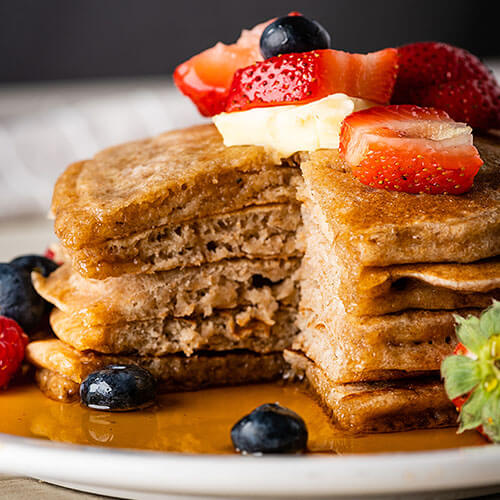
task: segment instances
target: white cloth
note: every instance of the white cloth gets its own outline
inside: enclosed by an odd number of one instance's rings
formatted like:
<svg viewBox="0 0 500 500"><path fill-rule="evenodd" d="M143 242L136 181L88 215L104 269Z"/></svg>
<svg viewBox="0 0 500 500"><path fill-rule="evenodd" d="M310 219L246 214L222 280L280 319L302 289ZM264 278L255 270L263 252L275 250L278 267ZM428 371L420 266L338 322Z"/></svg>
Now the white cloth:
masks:
<svg viewBox="0 0 500 500"><path fill-rule="evenodd" d="M0 219L12 216L42 214L48 211L54 183L59 175L69 163L90 157L103 148L126 141L149 136L202 121L194 106L171 85L170 79L158 80L150 80L80 84L64 84L58 83L35 86L0 87Z"/></svg>

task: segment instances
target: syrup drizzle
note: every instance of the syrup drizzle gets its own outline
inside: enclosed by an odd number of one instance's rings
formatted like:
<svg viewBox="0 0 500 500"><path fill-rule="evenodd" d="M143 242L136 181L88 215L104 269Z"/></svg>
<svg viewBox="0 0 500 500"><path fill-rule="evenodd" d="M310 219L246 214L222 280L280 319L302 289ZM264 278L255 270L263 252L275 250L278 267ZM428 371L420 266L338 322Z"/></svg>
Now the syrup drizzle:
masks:
<svg viewBox="0 0 500 500"><path fill-rule="evenodd" d="M277 402L299 413L305 419L309 432L309 450L313 453L330 453L339 454L399 451L418 451L481 445L486 443L479 434L472 432L457 435L455 429L444 429L358 436L347 435L334 427L324 412L300 386L269 384L203 390L198 392L161 395L155 406L141 411L125 413L111 413L95 411L82 407L77 403L65 404L49 400L32 384L11 387L0 394L0 432L27 437L43 438L54 441L86 445L173 452L226 454L233 453L229 435L232 425L240 418L259 405L268 402Z"/></svg>

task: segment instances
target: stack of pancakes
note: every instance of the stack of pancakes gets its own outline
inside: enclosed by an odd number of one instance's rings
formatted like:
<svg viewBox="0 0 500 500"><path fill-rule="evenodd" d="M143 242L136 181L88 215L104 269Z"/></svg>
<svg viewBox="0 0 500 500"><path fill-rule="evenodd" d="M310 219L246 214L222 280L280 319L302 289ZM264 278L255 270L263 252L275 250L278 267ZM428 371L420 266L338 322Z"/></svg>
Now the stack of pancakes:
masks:
<svg viewBox="0 0 500 500"><path fill-rule="evenodd" d="M158 380L162 390L188 390L214 385L270 380L280 376L286 367L281 351L290 346L297 331L295 320L298 302L297 272L302 254L295 236L302 219L295 192L301 173L292 160L277 164L271 154L259 147L225 148L214 127L202 126L112 148L99 153L94 159L71 165L56 184L52 207L56 229L65 257L63 266L47 278L34 274L36 290L55 307L49 320L58 339L30 343L27 357L38 367L37 380L42 389L53 398L67 400L75 396L79 385L90 372L112 363L136 363L148 369Z"/></svg>
<svg viewBox="0 0 500 500"><path fill-rule="evenodd" d="M53 203L56 230L65 256L63 265L47 278L34 274L34 283L40 294L55 306L50 319L57 338L28 344L27 358L38 367L37 382L47 395L64 401L74 397L81 382L90 372L114 362L137 363L150 370L165 391L270 380L289 372L287 361L299 376L305 376L339 426L356 431L386 431L454 424L456 416L439 379L440 363L455 347L454 314L477 314L500 295L500 147L496 138L477 139L477 145L485 162L470 193L459 196L396 193L366 187L351 176L335 150L321 150L278 161L275 155L258 146L225 147L214 126L200 126L108 149L91 160L71 165L56 184Z"/></svg>
<svg viewBox="0 0 500 500"><path fill-rule="evenodd" d="M304 181L299 197L302 201L303 222L306 251L302 266L301 298L298 324L301 332L286 357L296 370L305 374L324 405L341 427L358 431L385 431L450 425L456 421L456 412L444 393L439 375L440 364L456 345L453 314L476 315L500 295L500 149L494 141L478 140L477 145L485 162L470 193L460 196L411 195L367 188L353 178L333 151L312 153L301 165Z"/></svg>

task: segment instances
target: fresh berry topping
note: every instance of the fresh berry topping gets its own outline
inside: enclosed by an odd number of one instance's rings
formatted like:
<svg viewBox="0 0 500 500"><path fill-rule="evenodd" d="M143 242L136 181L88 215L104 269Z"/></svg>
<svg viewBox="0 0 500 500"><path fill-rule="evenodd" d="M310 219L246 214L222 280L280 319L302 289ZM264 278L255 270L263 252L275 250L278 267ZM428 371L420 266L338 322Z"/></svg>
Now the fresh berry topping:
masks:
<svg viewBox="0 0 500 500"><path fill-rule="evenodd" d="M21 256L14 259L10 262L11 265L17 267L26 271L30 273L33 271L37 271L45 277L47 277L58 268L58 265L52 260L44 256L36 255L24 255L26 256Z"/></svg>
<svg viewBox="0 0 500 500"><path fill-rule="evenodd" d="M228 45L219 42L215 46L204 51L178 66L174 73L174 81L181 92L191 99L203 116L212 116L223 111L225 107L228 93L235 71L262 59L259 48L260 36L270 21L255 26L252 30L243 30L236 44Z"/></svg>
<svg viewBox="0 0 500 500"><path fill-rule="evenodd" d="M423 106L430 106L444 110L455 120L465 122L474 128L481 129L500 128L500 87L496 82L487 80L468 80L460 82L455 81L414 89L410 92L411 102Z"/></svg>
<svg viewBox="0 0 500 500"><path fill-rule="evenodd" d="M452 194L461 194L470 189L474 178L483 162L472 142L471 129L464 124L455 122L443 111L409 105L396 105L384 107L376 107L350 114L344 121L340 136L340 153L344 160L351 166L353 174L363 183L375 188L411 193Z"/></svg>
<svg viewBox="0 0 500 500"><path fill-rule="evenodd" d="M156 396L156 382L152 375L146 370L136 365L110 365L104 369L91 373L82 383L80 387L80 395L82 403L87 407L98 410L117 411L127 411L141 408L153 402Z"/></svg>
<svg viewBox="0 0 500 500"><path fill-rule="evenodd" d="M47 248L45 252L44 257L53 261L55 261L55 253L53 249L49 248Z"/></svg>
<svg viewBox="0 0 500 500"><path fill-rule="evenodd" d="M292 411L277 404L263 404L235 424L231 431L231 438L236 451L246 454L291 453L297 453L305 451L307 445L308 433L305 423L299 415Z"/></svg>
<svg viewBox="0 0 500 500"><path fill-rule="evenodd" d="M5 388L8 384L12 377L18 370L24 357L25 348L28 342L28 338L16 321L0 315L0 389Z"/></svg>
<svg viewBox="0 0 500 500"><path fill-rule="evenodd" d="M282 54L306 52L314 50L330 48L331 43L330 36L326 29L317 22L304 16L298 15L290 15L281 17L274 21L265 28L260 39L260 51L265 59Z"/></svg>
<svg viewBox="0 0 500 500"><path fill-rule="evenodd" d="M15 320L27 333L32 333L41 324L45 311L45 301L37 294L32 285L30 272L16 266L10 264L0 263L0 315L8 317Z"/></svg>
<svg viewBox="0 0 500 500"><path fill-rule="evenodd" d="M33 270L41 274L45 277L47 277L59 267L57 263L47 257L38 255L26 255L15 258L9 264L24 271L30 275ZM48 315L53 308L52 304L42 298L45 308L45 314ZM37 292L33 289L35 293Z"/></svg>
<svg viewBox="0 0 500 500"><path fill-rule="evenodd" d="M480 80L494 80L491 72L476 56L463 49L439 42L419 42L403 46L398 49L399 59L399 72L394 91L393 102L404 104L418 104L411 101L411 91L417 87L423 87L455 81L462 81L471 79Z"/></svg>
<svg viewBox="0 0 500 500"><path fill-rule="evenodd" d="M292 103L296 104L314 101L335 93L344 93L352 97L357 97L381 103L389 103L397 73L397 52L394 48L368 54L350 54L345 52L328 49L301 53L277 56L237 71L228 97L227 112L238 111L251 108Z"/></svg>
<svg viewBox="0 0 500 500"><path fill-rule="evenodd" d="M445 390L459 412L459 432L470 429L476 429L494 442L500 443L500 302L494 301L493 305L484 311L479 318L472 316L466 318L455 316L457 323L457 336L460 342L454 355L448 357L442 362L441 371L445 381Z"/></svg>

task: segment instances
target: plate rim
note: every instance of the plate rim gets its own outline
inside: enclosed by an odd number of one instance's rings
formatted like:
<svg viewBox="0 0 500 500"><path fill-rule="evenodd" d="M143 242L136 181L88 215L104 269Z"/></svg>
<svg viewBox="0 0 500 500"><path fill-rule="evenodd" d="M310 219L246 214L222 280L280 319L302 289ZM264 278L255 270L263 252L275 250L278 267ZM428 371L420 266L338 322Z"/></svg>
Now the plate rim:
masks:
<svg viewBox="0 0 500 500"><path fill-rule="evenodd" d="M263 456L259 457L232 455L190 454L72 444L0 433L0 472L37 477L49 481L125 489L134 492L146 492L152 494L229 495L276 496L299 497L303 496L396 494L500 486L498 467L500 463L500 447L495 445L474 446L461 448L410 452L390 452L343 455ZM242 474L241 461L248 461ZM142 466L136 467L139 459ZM101 470L104 461L106 470Z"/></svg>

